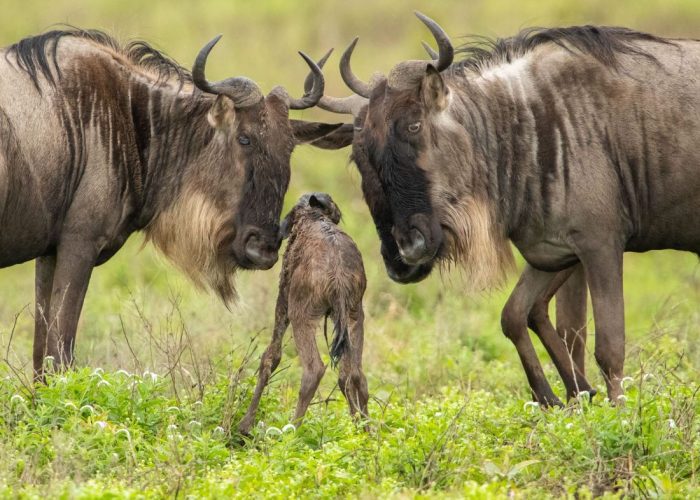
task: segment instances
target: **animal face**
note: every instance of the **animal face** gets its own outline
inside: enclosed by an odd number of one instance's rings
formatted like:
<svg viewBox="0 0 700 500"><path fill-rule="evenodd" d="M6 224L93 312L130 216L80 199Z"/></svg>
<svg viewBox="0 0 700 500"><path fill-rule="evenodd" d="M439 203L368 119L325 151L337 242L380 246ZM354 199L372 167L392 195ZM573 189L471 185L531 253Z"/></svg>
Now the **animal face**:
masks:
<svg viewBox="0 0 700 500"><path fill-rule="evenodd" d="M402 259L393 230L395 226L395 216L392 210L391 197L383 186L377 170L370 160L370 149L374 154L378 138L371 129L364 126L367 114L366 106L355 121L355 130L352 143L352 157L361 175L361 187L381 243L380 250L387 273L392 280L401 283L410 283L420 281L429 275L433 267L432 263L409 264Z"/></svg>
<svg viewBox="0 0 700 500"><path fill-rule="evenodd" d="M278 224L282 203L290 178L290 157L295 144L314 140L330 132L341 125L308 123L299 121L289 122L288 109L303 109L314 106L323 93L324 81L320 68L306 55L300 53L311 69L313 82L312 90L299 99L291 99L283 87L277 87L265 98L255 83L244 77L231 78L215 83L208 82L204 75L206 58L221 36L211 40L200 52L195 62L192 73L193 81L199 89L218 96L206 118L215 131L214 162L224 169L218 183L225 192L234 186L226 186L228 168L234 170L236 179L232 181L239 193L227 193L224 209L235 215L232 248L233 255L238 266L249 269L268 269L276 262L279 245Z"/></svg>

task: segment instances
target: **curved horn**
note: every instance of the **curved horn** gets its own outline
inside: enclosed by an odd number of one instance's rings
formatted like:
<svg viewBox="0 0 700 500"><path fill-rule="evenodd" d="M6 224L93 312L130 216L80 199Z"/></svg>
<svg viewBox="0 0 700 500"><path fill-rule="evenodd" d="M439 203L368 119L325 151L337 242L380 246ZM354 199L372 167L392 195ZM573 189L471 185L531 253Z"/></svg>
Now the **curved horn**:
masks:
<svg viewBox="0 0 700 500"><path fill-rule="evenodd" d="M430 58L434 60L438 59L439 55L429 44L424 41L420 41L425 50L428 54Z"/></svg>
<svg viewBox="0 0 700 500"><path fill-rule="evenodd" d="M371 86L355 76L352 71L350 65L350 58L360 37L356 37L347 48L343 54L340 63L340 68L341 76L346 85L354 92L362 97L369 98L372 90Z"/></svg>
<svg viewBox="0 0 700 500"><path fill-rule="evenodd" d="M324 77L320 67L309 57L304 53L300 51L299 53L311 69L312 81L311 88L306 91L306 81L305 84L305 93L300 99L289 98L289 103L288 105L290 109L300 110L315 106L319 101L323 95L325 84ZM325 57L326 59L330 55L330 51Z"/></svg>
<svg viewBox="0 0 700 500"><path fill-rule="evenodd" d="M313 87L314 81L315 76L312 70L307 76L304 82L304 93L310 93ZM334 49L332 47L323 57L316 62L316 65L322 70L324 66Z"/></svg>
<svg viewBox="0 0 700 500"><path fill-rule="evenodd" d="M362 108L364 106L368 103L368 99L356 94L345 97L339 98L328 96L323 96L319 102L318 105L321 109L338 114L350 114L354 116L357 116Z"/></svg>
<svg viewBox="0 0 700 500"><path fill-rule="evenodd" d="M433 20L418 11L415 11L415 15L427 26L433 35L438 45L439 53L437 60L432 63L438 71L442 71L446 69L452 64L454 57L454 49L445 31Z"/></svg>
<svg viewBox="0 0 700 500"><path fill-rule="evenodd" d="M219 34L210 41L201 49L196 58L192 71L192 79L196 87L205 92L213 94L220 94L225 95L233 100L234 104L239 107L245 107L258 103L264 96L255 82L245 77L228 78L222 81L212 83L207 80L205 76L205 69L208 56L212 49L223 35Z"/></svg>
<svg viewBox="0 0 700 500"><path fill-rule="evenodd" d="M351 114L356 117L361 108L367 103L367 99L356 94L342 98L338 98L326 95L322 96L318 103L318 107L327 111L339 114ZM313 74L311 71L307 76L304 83L304 89L307 94L311 91L313 84ZM322 58L317 61L318 67L322 69L333 51L332 47Z"/></svg>

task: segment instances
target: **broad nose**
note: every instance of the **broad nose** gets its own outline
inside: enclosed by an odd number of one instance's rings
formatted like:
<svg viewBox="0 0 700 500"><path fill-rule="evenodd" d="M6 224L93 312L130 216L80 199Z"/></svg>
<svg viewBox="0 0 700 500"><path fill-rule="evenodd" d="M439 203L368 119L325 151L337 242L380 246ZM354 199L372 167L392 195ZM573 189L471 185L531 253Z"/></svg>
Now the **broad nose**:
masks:
<svg viewBox="0 0 700 500"><path fill-rule="evenodd" d="M424 214L412 214L408 220L405 229L401 230L395 226L392 230L392 233L396 242L401 259L409 266L415 266L426 263L431 261L436 254L441 242L441 235L439 229L439 225L434 231L430 216Z"/></svg>
<svg viewBox="0 0 700 500"><path fill-rule="evenodd" d="M275 264L278 259L278 251L281 241L278 234L278 229L271 231L265 231L256 227L248 227L243 231L242 238L245 258L250 264L249 268L263 270L271 268Z"/></svg>
<svg viewBox="0 0 700 500"><path fill-rule="evenodd" d="M416 228L411 228L408 232L400 233L396 238L399 253L403 261L409 265L416 265L420 263L427 251L427 243L423 234Z"/></svg>
<svg viewBox="0 0 700 500"><path fill-rule="evenodd" d="M381 248L381 253L388 276L394 281L402 284L419 282L426 278L430 273L432 269L432 263L427 263L415 266L406 264L397 254L398 250L393 241L388 246L382 243Z"/></svg>

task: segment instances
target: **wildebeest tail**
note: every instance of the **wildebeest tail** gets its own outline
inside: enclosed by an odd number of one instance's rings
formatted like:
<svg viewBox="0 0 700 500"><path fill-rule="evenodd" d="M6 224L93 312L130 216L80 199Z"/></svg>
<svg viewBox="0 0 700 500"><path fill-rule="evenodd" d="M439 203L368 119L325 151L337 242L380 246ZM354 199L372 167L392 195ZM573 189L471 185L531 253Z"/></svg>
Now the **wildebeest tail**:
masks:
<svg viewBox="0 0 700 500"><path fill-rule="evenodd" d="M329 350L331 361L331 366L335 367L347 349L348 343L348 324L346 310L342 302L334 308L335 316L333 336ZM325 318L324 325L324 335L326 338L326 342L328 345L327 331L326 326L329 315L331 311L328 311Z"/></svg>
<svg viewBox="0 0 700 500"><path fill-rule="evenodd" d="M347 349L348 339L348 329L346 321L342 318L339 317L335 322L334 327L334 332L330 350L331 364L334 368Z"/></svg>

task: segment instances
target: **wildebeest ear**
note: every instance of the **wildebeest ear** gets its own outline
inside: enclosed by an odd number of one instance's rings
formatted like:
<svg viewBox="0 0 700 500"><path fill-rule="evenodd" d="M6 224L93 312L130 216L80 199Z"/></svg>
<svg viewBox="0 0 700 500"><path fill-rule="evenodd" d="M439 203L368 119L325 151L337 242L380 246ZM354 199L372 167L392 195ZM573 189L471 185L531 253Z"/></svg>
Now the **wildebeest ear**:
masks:
<svg viewBox="0 0 700 500"><path fill-rule="evenodd" d="M307 121L291 119L290 122L292 126L295 142L297 144L308 143L319 139L331 133L345 124L340 123L332 124L317 122L307 122Z"/></svg>
<svg viewBox="0 0 700 500"><path fill-rule="evenodd" d="M310 145L323 149L334 150L340 149L352 144L354 135L354 124L343 124L343 125L327 135L310 143Z"/></svg>
<svg viewBox="0 0 700 500"><path fill-rule="evenodd" d="M421 85L421 94L424 105L429 108L437 111L441 111L446 108L447 102L448 90L439 71L430 64L428 64Z"/></svg>
<svg viewBox="0 0 700 500"><path fill-rule="evenodd" d="M226 96L219 94L207 115L207 119L210 125L215 128L220 129L224 127L228 124L232 124L235 118L235 109L233 100Z"/></svg>

